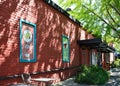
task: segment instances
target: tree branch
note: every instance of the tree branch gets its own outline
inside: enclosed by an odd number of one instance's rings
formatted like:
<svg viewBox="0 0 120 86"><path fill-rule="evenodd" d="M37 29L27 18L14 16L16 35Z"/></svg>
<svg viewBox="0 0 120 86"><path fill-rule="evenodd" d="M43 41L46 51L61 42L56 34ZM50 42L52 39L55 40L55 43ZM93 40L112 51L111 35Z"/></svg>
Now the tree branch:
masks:
<svg viewBox="0 0 120 86"><path fill-rule="evenodd" d="M110 6L111 7L116 11L118 15L120 15L120 11L114 6L111 4L109 4Z"/></svg>
<svg viewBox="0 0 120 86"><path fill-rule="evenodd" d="M100 16L95 13L95 12L84 5L82 6L84 7L89 11L95 15L105 23L109 26L112 28L110 29L112 29L118 33L119 33L116 28L115 28L112 26Z"/></svg>
<svg viewBox="0 0 120 86"><path fill-rule="evenodd" d="M113 22L118 26L118 25L114 19L111 15L109 11L107 5L106 8L108 14ZM111 22L109 21L111 24L113 24ZM112 25L112 26L113 26L114 25Z"/></svg>

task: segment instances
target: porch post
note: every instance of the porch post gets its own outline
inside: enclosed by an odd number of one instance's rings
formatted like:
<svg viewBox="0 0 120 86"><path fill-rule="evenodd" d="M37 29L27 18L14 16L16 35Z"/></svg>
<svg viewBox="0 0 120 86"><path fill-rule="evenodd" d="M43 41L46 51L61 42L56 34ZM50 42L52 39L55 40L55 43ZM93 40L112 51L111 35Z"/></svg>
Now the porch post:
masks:
<svg viewBox="0 0 120 86"><path fill-rule="evenodd" d="M101 55L100 44L98 47L98 58L97 65L101 67L102 66L101 61Z"/></svg>

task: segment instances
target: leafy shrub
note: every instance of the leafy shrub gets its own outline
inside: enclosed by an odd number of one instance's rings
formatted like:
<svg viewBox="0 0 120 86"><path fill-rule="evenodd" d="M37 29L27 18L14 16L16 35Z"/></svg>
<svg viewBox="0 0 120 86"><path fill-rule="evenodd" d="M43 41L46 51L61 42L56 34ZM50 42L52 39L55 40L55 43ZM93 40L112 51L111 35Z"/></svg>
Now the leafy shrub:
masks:
<svg viewBox="0 0 120 86"><path fill-rule="evenodd" d="M112 68L120 68L120 59L116 59L111 65Z"/></svg>
<svg viewBox="0 0 120 86"><path fill-rule="evenodd" d="M79 72L78 73L75 78L75 82L85 84L93 84L94 85L99 84L103 84L107 82L109 78L110 77L108 72L102 68L97 66L93 66L93 65L88 67L85 65L81 67Z"/></svg>

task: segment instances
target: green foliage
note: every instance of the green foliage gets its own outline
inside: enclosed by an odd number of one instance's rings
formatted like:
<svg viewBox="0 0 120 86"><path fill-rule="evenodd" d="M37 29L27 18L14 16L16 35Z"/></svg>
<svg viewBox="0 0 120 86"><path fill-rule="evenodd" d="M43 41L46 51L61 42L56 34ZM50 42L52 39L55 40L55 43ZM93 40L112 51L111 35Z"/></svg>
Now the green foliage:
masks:
<svg viewBox="0 0 120 86"><path fill-rule="evenodd" d="M120 68L120 59L116 59L111 65L112 68Z"/></svg>
<svg viewBox="0 0 120 86"><path fill-rule="evenodd" d="M120 33L119 35L120 31L120 16L119 18L120 14L120 0L58 0L58 3L63 9L72 8L72 10L67 12L76 18L76 19L80 21L85 29L89 32L93 34L97 37L99 37L104 38L102 39L107 41L105 42L113 42L114 44L117 49L120 44L116 42L120 41ZM117 50L120 51L120 48Z"/></svg>
<svg viewBox="0 0 120 86"><path fill-rule="evenodd" d="M99 83L99 85L103 84L107 82L110 76L109 77L109 73L100 67L96 66L93 65L88 67L85 65L81 67L79 72L78 73L75 78L75 82L82 84L87 84L98 85Z"/></svg>
<svg viewBox="0 0 120 86"><path fill-rule="evenodd" d="M115 39L119 41L115 43L114 42L114 46L115 46L117 51L120 52L120 46L119 48L120 44L120 40L119 39Z"/></svg>

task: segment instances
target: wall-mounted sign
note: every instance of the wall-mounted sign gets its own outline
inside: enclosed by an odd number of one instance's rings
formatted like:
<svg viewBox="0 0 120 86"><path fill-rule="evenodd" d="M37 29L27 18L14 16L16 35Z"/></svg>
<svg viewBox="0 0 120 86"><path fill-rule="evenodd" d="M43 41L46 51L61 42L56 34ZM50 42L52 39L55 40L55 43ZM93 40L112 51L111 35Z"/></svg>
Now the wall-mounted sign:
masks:
<svg viewBox="0 0 120 86"><path fill-rule="evenodd" d="M65 62L69 62L70 60L70 49L69 38L67 36L63 35L62 36L62 61Z"/></svg>
<svg viewBox="0 0 120 86"><path fill-rule="evenodd" d="M22 19L20 19L20 62L36 62L36 24L34 24L30 22L26 21Z"/></svg>

